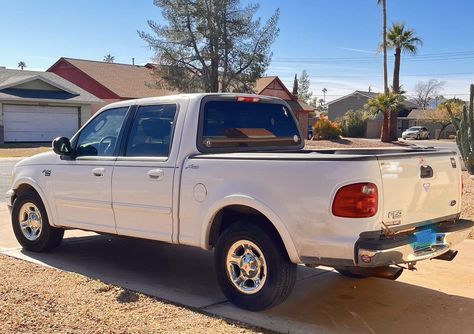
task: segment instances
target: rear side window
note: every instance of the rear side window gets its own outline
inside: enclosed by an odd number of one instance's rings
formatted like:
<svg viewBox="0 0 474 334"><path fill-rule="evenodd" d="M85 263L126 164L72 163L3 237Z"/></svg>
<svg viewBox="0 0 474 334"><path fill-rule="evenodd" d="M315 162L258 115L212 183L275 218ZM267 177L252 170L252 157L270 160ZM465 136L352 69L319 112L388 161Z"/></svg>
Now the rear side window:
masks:
<svg viewBox="0 0 474 334"><path fill-rule="evenodd" d="M225 100L205 101L201 113L200 133L198 137L198 146L201 151L221 151L252 150L257 148L280 147L293 147L301 145L301 140L296 122L290 110L284 104L257 102L242 102Z"/></svg>
<svg viewBox="0 0 474 334"><path fill-rule="evenodd" d="M168 157L170 149L176 111L176 105L156 105L152 106L145 106L139 107L134 120L128 140L126 149L125 156L136 157Z"/></svg>

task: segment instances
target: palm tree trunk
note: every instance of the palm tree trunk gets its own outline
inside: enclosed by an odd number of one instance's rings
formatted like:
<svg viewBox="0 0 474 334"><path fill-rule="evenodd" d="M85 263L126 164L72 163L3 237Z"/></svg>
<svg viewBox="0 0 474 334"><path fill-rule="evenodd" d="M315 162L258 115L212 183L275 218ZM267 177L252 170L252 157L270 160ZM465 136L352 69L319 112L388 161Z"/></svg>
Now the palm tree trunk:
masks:
<svg viewBox="0 0 474 334"><path fill-rule="evenodd" d="M381 135L381 141L384 142L390 142L389 123L389 115L390 111L388 110L384 112L382 124Z"/></svg>
<svg viewBox="0 0 474 334"><path fill-rule="evenodd" d="M384 64L384 92L386 95L389 91L388 84L388 72L387 61L388 63L387 56L387 21L386 4L386 0L382 0L383 10L383 44Z"/></svg>
<svg viewBox="0 0 474 334"><path fill-rule="evenodd" d="M401 53L401 49L397 47L395 51L394 73L393 74L393 86L392 88L394 93L397 94L400 92L400 71ZM398 116L398 110L390 110L389 131L390 137L390 141L394 141L398 140L397 126L398 120L397 122Z"/></svg>
<svg viewBox="0 0 474 334"><path fill-rule="evenodd" d="M397 94L399 93L400 89L400 72L401 54L401 50L398 46L395 51L394 73L393 74L393 92Z"/></svg>

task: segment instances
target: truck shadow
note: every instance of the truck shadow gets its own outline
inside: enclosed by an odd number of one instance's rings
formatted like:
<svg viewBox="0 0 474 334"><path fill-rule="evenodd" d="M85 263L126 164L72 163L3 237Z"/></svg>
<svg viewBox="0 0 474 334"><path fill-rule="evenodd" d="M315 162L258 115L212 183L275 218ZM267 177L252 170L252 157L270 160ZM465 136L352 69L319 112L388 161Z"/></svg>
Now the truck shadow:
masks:
<svg viewBox="0 0 474 334"><path fill-rule="evenodd" d="M226 301L220 291L215 278L212 253L193 248L110 236L93 236L65 239L62 245L52 252L39 254L22 251L19 256L32 258L54 267L77 273L134 291L144 293L175 304L198 309L202 312L243 322L256 326L280 332L303 333L313 332L336 333L358 332L365 333L399 333L405 331L440 333L472 333L474 314L474 299L450 295L434 290L405 283L374 278L355 280L342 277L333 271L300 267L296 286L290 298L283 304L270 310L256 313L239 310ZM123 297L126 303L133 299L134 293Z"/></svg>

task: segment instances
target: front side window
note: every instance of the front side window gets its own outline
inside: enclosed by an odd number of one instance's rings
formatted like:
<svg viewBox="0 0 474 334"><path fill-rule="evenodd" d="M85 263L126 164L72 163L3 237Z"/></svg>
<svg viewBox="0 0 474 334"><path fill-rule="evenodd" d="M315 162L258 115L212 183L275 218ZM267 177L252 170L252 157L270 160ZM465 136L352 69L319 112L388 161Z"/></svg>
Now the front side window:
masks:
<svg viewBox="0 0 474 334"><path fill-rule="evenodd" d="M110 109L102 112L87 124L85 128L81 132L76 143L76 156L111 156L114 154L119 134L124 122L128 107Z"/></svg>
<svg viewBox="0 0 474 334"><path fill-rule="evenodd" d="M152 106L141 106L137 111L129 136L125 153L125 156L136 157L168 157L170 151L174 122L176 111L176 105L156 105Z"/></svg>
<svg viewBox="0 0 474 334"><path fill-rule="evenodd" d="M292 114L286 106L276 103L252 102L242 102L227 100L205 101L201 116L201 133L198 140L198 145L201 150L208 151L215 149L222 151L228 148L253 148L276 147L292 147L301 145L301 140L298 127Z"/></svg>

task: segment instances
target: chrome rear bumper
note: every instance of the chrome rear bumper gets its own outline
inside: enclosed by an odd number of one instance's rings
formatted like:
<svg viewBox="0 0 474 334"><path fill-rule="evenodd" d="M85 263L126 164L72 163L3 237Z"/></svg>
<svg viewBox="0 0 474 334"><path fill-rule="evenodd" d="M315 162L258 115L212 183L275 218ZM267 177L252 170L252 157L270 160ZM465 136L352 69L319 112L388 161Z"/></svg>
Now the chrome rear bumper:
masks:
<svg viewBox="0 0 474 334"><path fill-rule="evenodd" d="M455 245L466 239L474 226L474 222L463 219L458 219L451 222L442 222L438 224L424 226L410 234L406 234L402 236L386 237L381 237L375 238L373 232L369 235L362 233L356 244L355 249L356 265L363 267L377 267L419 261L433 258L441 255L450 250ZM426 247L420 248L417 247L417 238L416 233L426 231L431 229L430 237L433 240Z"/></svg>

